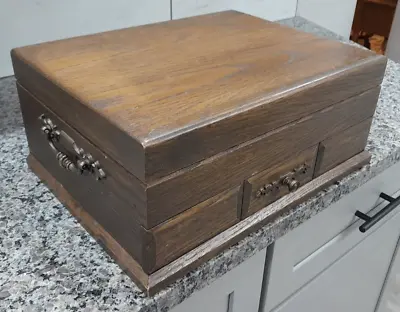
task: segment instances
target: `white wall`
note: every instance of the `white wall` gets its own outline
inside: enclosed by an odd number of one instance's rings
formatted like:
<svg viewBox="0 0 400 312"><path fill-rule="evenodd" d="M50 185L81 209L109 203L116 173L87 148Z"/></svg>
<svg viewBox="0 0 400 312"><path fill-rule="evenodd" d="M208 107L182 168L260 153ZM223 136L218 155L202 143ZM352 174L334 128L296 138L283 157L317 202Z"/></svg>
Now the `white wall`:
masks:
<svg viewBox="0 0 400 312"><path fill-rule="evenodd" d="M175 19L183 18L191 16L204 14L216 12L233 9L236 0L172 0L172 18Z"/></svg>
<svg viewBox="0 0 400 312"><path fill-rule="evenodd" d="M400 62L400 5L396 8L396 12L391 31L387 47L386 55L391 59L397 62Z"/></svg>
<svg viewBox="0 0 400 312"><path fill-rule="evenodd" d="M111 0L107 1L93 0L0 0L0 77L13 74L9 53L12 48L25 45L85 34L120 28L135 25L157 22L170 19L170 0Z"/></svg>
<svg viewBox="0 0 400 312"><path fill-rule="evenodd" d="M266 19L271 21L275 21L287 18L290 18L296 15L297 0L237 0L236 8L237 10L248 14Z"/></svg>
<svg viewBox="0 0 400 312"><path fill-rule="evenodd" d="M236 0L236 4L235 6L236 10L255 16L269 20L274 21L294 17L296 12L297 0Z"/></svg>
<svg viewBox="0 0 400 312"><path fill-rule="evenodd" d="M246 13L255 16L274 21L277 20L294 17L296 10L297 0L220 0L172 0L172 6L173 18L176 19L196 15L204 14L226 10L232 9Z"/></svg>
<svg viewBox="0 0 400 312"><path fill-rule="evenodd" d="M344 37L349 38L354 17L355 9L357 0L298 0L296 15L303 17L315 23Z"/></svg>

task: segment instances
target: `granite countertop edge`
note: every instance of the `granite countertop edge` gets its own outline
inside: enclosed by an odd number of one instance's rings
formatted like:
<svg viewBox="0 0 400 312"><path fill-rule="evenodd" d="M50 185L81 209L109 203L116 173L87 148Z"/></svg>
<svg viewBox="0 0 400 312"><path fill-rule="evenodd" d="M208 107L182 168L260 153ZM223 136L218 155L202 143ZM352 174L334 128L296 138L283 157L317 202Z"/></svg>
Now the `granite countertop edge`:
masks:
<svg viewBox="0 0 400 312"><path fill-rule="evenodd" d="M152 297L148 297L140 291L112 260L69 214L66 210L27 168L25 160L28 150L19 109L14 77L0 79L0 174L4 175L0 180L0 192L5 195L0 197L0 237L6 237L0 240L0 309L17 310L22 308L34 311L50 310L55 311L96 311L101 310L128 311L167 311L271 244L277 239L362 185L386 169L400 161L400 65L389 60L367 147L372 156L370 164L344 178L337 183L320 192L309 200L287 212L233 246L189 273L168 287ZM326 37L342 40L344 39L302 18L297 17L280 22L283 24ZM36 211L30 214L30 208Z"/></svg>

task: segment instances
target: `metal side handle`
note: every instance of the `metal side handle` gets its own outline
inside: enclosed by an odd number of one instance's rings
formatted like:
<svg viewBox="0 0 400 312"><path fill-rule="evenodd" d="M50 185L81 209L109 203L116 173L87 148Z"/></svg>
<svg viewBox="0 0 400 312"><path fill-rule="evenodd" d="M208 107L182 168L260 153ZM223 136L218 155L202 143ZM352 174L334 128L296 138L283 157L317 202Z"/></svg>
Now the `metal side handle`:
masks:
<svg viewBox="0 0 400 312"><path fill-rule="evenodd" d="M63 131L58 129L57 125L49 118L42 114L39 118L42 124L41 130L46 137L51 150L55 153L57 160L60 166L68 171L74 172L82 175L87 173L92 174L96 177L96 180L104 179L106 175L99 162L93 158L91 154L86 152L76 144L74 140L66 133ZM67 142L74 155L73 157L70 157L65 153L59 150L55 145L61 141L62 138L64 142Z"/></svg>
<svg viewBox="0 0 400 312"><path fill-rule="evenodd" d="M400 197L399 195L396 199L384 193L380 193L379 197L389 202L387 206L383 208L373 216L371 217L358 210L356 211L355 216L365 221L359 228L360 232L364 233L367 231L386 216L388 214L398 206L400 205Z"/></svg>

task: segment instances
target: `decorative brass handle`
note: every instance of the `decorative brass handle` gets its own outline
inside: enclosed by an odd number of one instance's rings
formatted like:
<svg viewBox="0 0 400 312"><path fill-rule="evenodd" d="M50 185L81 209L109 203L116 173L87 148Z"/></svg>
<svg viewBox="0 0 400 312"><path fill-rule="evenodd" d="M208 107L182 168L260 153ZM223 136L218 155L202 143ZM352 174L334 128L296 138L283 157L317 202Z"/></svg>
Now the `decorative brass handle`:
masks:
<svg viewBox="0 0 400 312"><path fill-rule="evenodd" d="M91 154L87 153L81 148L76 143L68 134L63 131L58 129L51 119L42 114L39 118L42 122L41 130L46 136L50 147L55 154L59 164L63 168L67 170L81 175L88 174L93 174L97 180L105 179L106 175L99 162L94 159ZM56 147L55 143L60 143L60 141L66 141L72 148L74 154L71 158L65 153L61 151Z"/></svg>
<svg viewBox="0 0 400 312"><path fill-rule="evenodd" d="M301 183L292 176L287 176L282 180L282 184L287 186L290 192L296 191L299 188L300 184Z"/></svg>
<svg viewBox="0 0 400 312"><path fill-rule="evenodd" d="M256 193L256 198L260 198L260 197L272 194L279 194L281 186L285 186L288 188L289 192L293 192L297 190L301 186L298 178L307 173L310 167L308 164L304 164L285 175L280 177L278 180L266 185L262 186Z"/></svg>

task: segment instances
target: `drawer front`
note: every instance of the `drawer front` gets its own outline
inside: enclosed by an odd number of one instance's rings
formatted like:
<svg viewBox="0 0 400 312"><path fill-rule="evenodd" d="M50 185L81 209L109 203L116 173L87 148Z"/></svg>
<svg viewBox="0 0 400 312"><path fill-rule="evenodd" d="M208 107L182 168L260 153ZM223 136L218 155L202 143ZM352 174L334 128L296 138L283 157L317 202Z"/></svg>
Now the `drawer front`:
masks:
<svg viewBox="0 0 400 312"><path fill-rule="evenodd" d="M398 178L400 171L400 163L386 170L350 194L340 200L278 240L271 249L273 254L271 262L270 276L268 286L266 305L270 310L325 269L358 243L367 237L383 224L385 220L381 221L365 233L361 233L358 228L364 221L354 216L357 210L371 215L385 206L389 203L378 198L381 192L392 195L400 189ZM399 206L391 215L399 210Z"/></svg>
<svg viewBox="0 0 400 312"><path fill-rule="evenodd" d="M314 177L318 176L322 174L357 154L363 151L366 146L371 124L373 118L370 118L354 126L349 128L342 132L321 142L319 148L317 161L316 163Z"/></svg>
<svg viewBox="0 0 400 312"><path fill-rule="evenodd" d="M317 152L317 146L314 146L293 156L293 158L286 162L278 166L272 167L253 176L247 180L244 184L243 213L243 218L254 213L283 196L292 191L294 191L312 179Z"/></svg>
<svg viewBox="0 0 400 312"><path fill-rule="evenodd" d="M153 237L154 246L156 257L155 270L174 260L209 239L238 222L240 220L240 216L242 201L242 186L238 186L203 202L191 208L171 219L154 228L149 231Z"/></svg>
<svg viewBox="0 0 400 312"><path fill-rule="evenodd" d="M376 309L377 304L388 269L400 232L399 224L400 220L400 215L399 210L392 212L386 222L382 222L381 227L350 250L326 269L279 305L271 310L261 309L262 312L367 312L385 312ZM397 312L400 310L394 305L386 312Z"/></svg>
<svg viewBox="0 0 400 312"><path fill-rule="evenodd" d="M175 173L150 185L147 190L148 200L148 223L154 226L167 219L205 200L237 185L252 176L272 167L281 166L290 161L301 152L318 144L323 140L343 131L373 116L380 88L376 87L363 93L289 124L226 151L190 167Z"/></svg>

